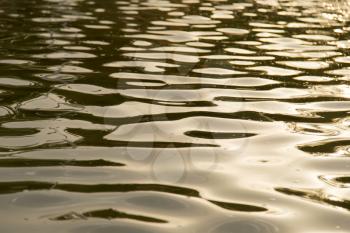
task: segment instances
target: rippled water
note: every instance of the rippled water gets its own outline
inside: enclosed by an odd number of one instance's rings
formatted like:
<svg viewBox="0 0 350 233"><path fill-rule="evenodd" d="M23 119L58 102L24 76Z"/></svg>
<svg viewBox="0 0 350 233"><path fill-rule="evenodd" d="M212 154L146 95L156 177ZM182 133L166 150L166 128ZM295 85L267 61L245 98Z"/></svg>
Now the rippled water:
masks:
<svg viewBox="0 0 350 233"><path fill-rule="evenodd" d="M257 233L293 232L302 233L350 232L350 136L350 54L349 25L350 3L338 0L154 0L1 0L0 5L0 104L0 232L103 233L156 233L160 232Z"/></svg>

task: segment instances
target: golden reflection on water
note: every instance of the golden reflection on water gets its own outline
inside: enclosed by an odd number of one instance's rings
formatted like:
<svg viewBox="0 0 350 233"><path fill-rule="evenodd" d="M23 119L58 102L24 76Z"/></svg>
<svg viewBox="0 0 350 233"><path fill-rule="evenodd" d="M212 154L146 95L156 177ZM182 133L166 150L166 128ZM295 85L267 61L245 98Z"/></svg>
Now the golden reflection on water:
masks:
<svg viewBox="0 0 350 233"><path fill-rule="evenodd" d="M0 207L0 232L69 232L73 233L152 232L265 233L284 232L349 232L350 144L349 135L350 81L349 32L349 1L306 0L115 0L27 0L27 1L0 1L0 30L1 34L0 81Z"/></svg>

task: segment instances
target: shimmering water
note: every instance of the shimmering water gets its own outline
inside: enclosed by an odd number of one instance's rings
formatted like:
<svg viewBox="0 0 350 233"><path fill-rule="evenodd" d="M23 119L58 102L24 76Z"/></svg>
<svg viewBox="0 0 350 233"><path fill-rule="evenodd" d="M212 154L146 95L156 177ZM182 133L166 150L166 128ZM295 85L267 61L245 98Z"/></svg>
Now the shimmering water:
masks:
<svg viewBox="0 0 350 233"><path fill-rule="evenodd" d="M350 114L350 49L349 2L336 0L183 0L0 0L0 119L0 233L48 232L53 233L158 233L162 232L209 233L325 233L350 232Z"/></svg>

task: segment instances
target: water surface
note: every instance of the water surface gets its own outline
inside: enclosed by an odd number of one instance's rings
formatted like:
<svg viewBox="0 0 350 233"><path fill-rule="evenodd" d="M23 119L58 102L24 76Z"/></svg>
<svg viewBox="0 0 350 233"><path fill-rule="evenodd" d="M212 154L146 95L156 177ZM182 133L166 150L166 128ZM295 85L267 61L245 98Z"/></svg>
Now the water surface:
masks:
<svg viewBox="0 0 350 233"><path fill-rule="evenodd" d="M121 232L128 233L192 232L225 233L302 233L349 232L350 190L350 111L349 4L345 1L311 0L124 0L1 0L0 5L0 119L0 232L103 233Z"/></svg>

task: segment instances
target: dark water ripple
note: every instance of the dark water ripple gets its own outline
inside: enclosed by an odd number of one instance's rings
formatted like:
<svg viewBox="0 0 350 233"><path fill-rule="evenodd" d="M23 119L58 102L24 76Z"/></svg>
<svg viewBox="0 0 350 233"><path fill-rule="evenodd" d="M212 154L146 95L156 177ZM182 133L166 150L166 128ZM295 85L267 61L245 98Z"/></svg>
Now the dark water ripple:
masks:
<svg viewBox="0 0 350 233"><path fill-rule="evenodd" d="M227 0L33 0L19 1L2 0L0 7L0 232L104 233L121 232L129 233L172 232L244 233L305 232L349 232L350 144L350 88L349 21L350 4L344 0L243 0L239 1Z"/></svg>

